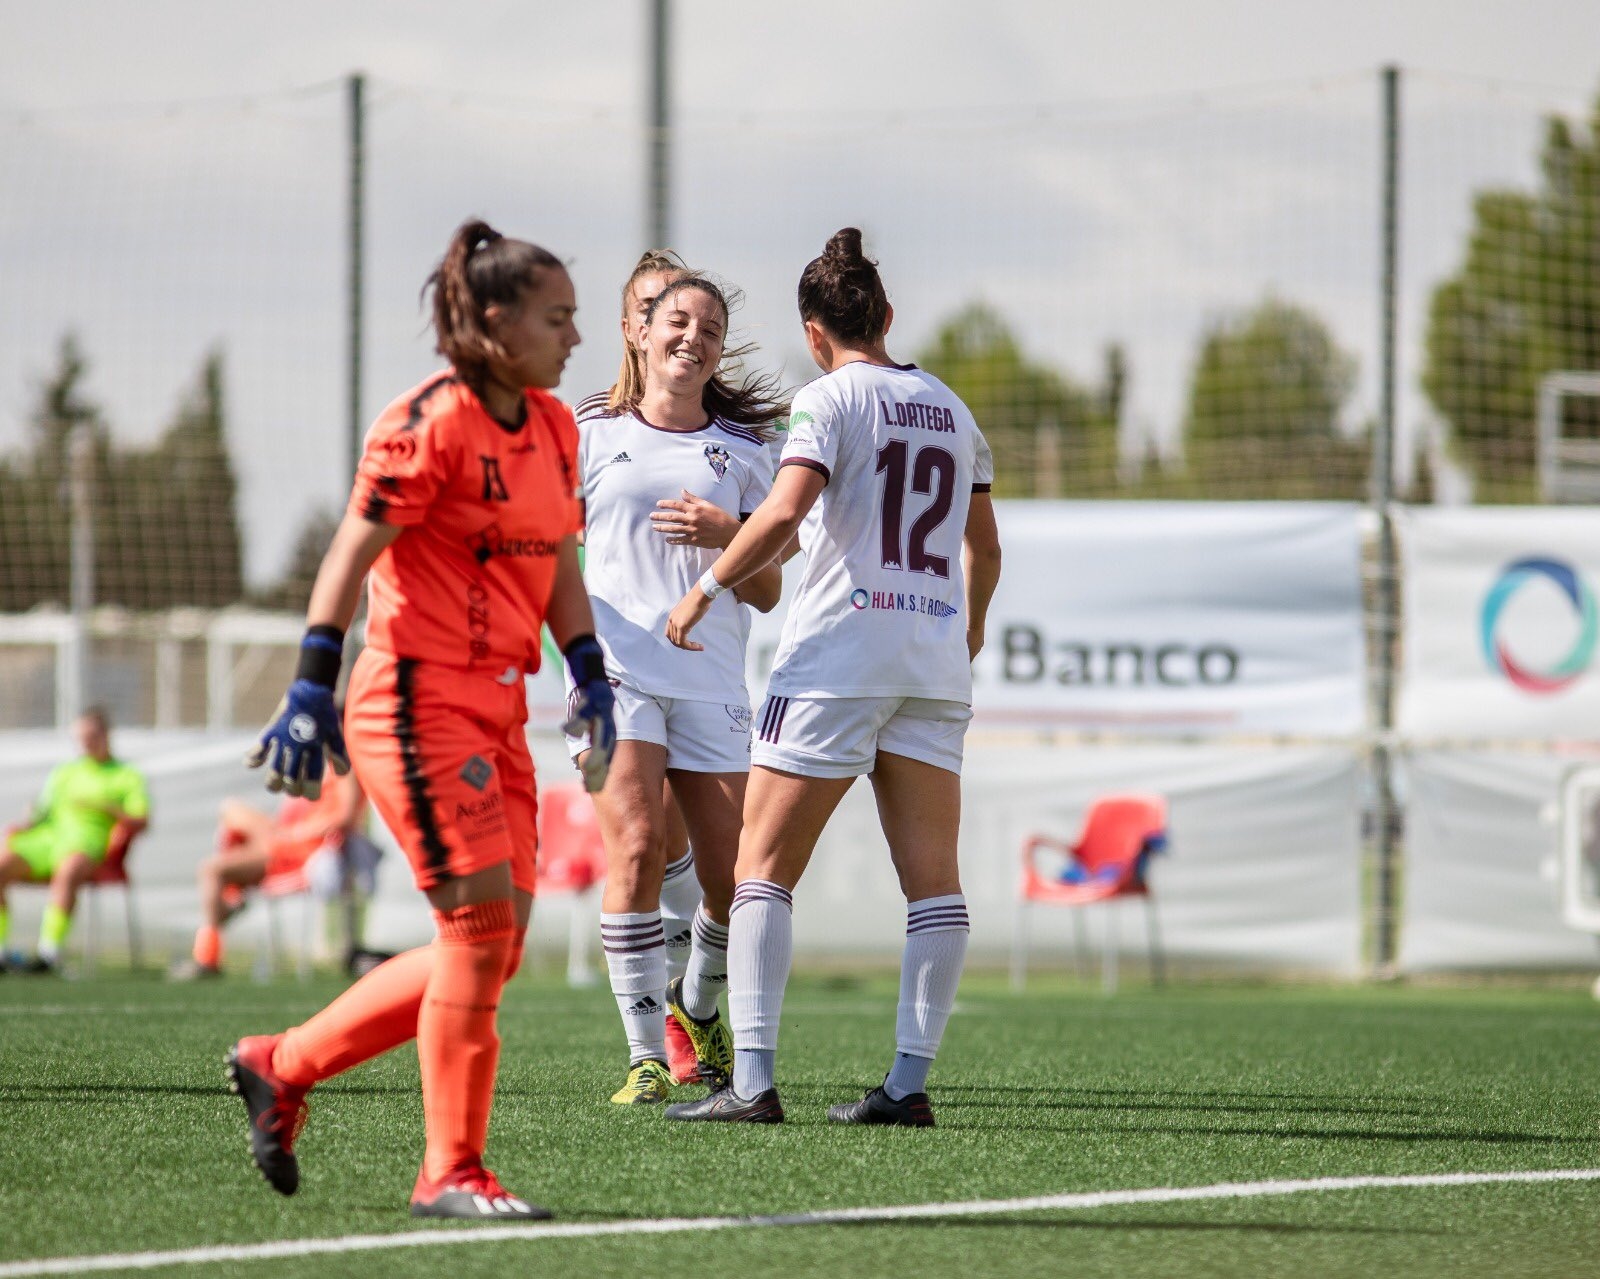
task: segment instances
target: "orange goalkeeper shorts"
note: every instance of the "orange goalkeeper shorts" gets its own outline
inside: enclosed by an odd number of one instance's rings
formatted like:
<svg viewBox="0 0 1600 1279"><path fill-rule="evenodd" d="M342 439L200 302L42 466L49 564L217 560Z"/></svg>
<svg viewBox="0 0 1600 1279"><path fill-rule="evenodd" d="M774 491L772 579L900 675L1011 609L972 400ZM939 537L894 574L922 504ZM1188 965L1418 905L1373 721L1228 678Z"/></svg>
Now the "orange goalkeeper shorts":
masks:
<svg viewBox="0 0 1600 1279"><path fill-rule="evenodd" d="M351 760L360 784L409 859L419 888L427 891L447 881L509 862L515 888L532 893L535 887L536 809L534 769L525 734L526 694L520 671L509 684L489 676L401 658L367 647L352 670L346 699L345 732Z"/></svg>

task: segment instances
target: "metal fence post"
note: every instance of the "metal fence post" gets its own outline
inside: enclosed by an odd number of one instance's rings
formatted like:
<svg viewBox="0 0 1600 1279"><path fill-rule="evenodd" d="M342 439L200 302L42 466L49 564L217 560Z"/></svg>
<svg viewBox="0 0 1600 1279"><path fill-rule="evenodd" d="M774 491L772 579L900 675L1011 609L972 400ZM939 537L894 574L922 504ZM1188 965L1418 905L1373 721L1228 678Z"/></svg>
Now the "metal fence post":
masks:
<svg viewBox="0 0 1600 1279"><path fill-rule="evenodd" d="M1393 518L1396 393L1396 363L1400 110L1400 69L1391 65L1381 69L1382 118L1381 261L1380 411L1373 431L1370 499L1377 519L1378 539L1376 691L1377 738L1373 750L1377 866L1373 963L1375 977L1392 976L1397 958L1397 898L1400 855L1400 820L1394 794L1394 659L1399 628L1397 552Z"/></svg>
<svg viewBox="0 0 1600 1279"><path fill-rule="evenodd" d="M650 0L649 57L649 122L647 132L647 247L663 248L671 246L670 205L671 148L670 121L670 0Z"/></svg>
<svg viewBox="0 0 1600 1279"><path fill-rule="evenodd" d="M355 72L348 78L348 199L347 248L348 257L347 298L347 415L349 473L353 476L360 460L364 431L361 401L363 351L364 193L365 171L365 75Z"/></svg>
<svg viewBox="0 0 1600 1279"><path fill-rule="evenodd" d="M66 666L67 684L57 699L59 726L64 726L82 713L90 701L91 615L95 597L95 537L94 533L95 435L93 425L82 421L72 429L69 444L70 571L69 598L72 623L71 656Z"/></svg>

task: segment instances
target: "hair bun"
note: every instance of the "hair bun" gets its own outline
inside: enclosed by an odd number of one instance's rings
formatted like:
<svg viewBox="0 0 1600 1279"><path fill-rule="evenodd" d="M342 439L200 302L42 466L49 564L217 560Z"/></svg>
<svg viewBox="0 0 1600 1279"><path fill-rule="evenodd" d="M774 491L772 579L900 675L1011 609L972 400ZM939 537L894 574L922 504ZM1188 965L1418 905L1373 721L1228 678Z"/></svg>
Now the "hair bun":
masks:
<svg viewBox="0 0 1600 1279"><path fill-rule="evenodd" d="M804 320L818 320L837 338L847 342L879 342L887 328L889 305L876 262L863 253L861 229L846 226L830 237L820 255L808 263L801 276L796 298Z"/></svg>
<svg viewBox="0 0 1600 1279"><path fill-rule="evenodd" d="M847 227L836 232L828 241L824 250L824 256L847 265L855 265L865 261L862 244L862 233L859 228Z"/></svg>

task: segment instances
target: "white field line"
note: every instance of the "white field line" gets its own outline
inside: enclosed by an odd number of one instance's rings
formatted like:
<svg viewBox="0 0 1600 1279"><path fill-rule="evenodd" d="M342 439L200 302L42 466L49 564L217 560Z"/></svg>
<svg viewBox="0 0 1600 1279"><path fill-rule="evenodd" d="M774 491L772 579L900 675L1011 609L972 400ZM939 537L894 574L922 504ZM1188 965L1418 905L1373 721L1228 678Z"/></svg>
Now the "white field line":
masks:
<svg viewBox="0 0 1600 1279"><path fill-rule="evenodd" d="M641 1219L596 1223L546 1223L280 1241L136 1253L102 1254L0 1263L0 1279L153 1268L176 1265L239 1262L420 1247L444 1247L496 1242L666 1234L725 1230L918 1220L1196 1201L1257 1198L1342 1190L1466 1186L1497 1184L1600 1181L1600 1168L1488 1173L1456 1173L1284 1180L1059 1194L1026 1198L857 1208L768 1216Z"/></svg>

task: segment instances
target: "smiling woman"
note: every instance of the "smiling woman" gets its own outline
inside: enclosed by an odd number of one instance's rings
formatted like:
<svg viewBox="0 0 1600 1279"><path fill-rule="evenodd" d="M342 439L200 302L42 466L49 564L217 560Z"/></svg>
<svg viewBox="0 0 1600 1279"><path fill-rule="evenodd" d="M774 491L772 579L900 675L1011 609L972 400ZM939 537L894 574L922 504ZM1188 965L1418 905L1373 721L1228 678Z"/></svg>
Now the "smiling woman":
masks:
<svg viewBox="0 0 1600 1279"><path fill-rule="evenodd" d="M739 374L739 351L727 349L730 306L725 291L708 278L647 254L625 292L624 335L628 348L623 380L609 392L586 399L580 421L580 463L586 510L587 583L618 706L617 752L608 789L594 798L609 863L601 919L609 973L630 1048L628 1075L612 1101L629 1105L662 1102L673 1080L668 1067L666 1009L688 1035L704 1081L720 1084L731 1065L731 1043L716 1004L726 978L726 931L751 740L751 717L744 677L750 606L765 612L777 604L782 570L775 559L712 609L702 651L692 653L662 645L658 632L668 609L701 575L766 493L774 476L766 429L787 411L770 380ZM704 900L693 913L689 958L683 975L669 980L663 908L670 840L679 852L663 790L665 779L687 829ZM590 743L573 735L568 748L581 762ZM674 886L686 869L675 855L672 866Z"/></svg>

